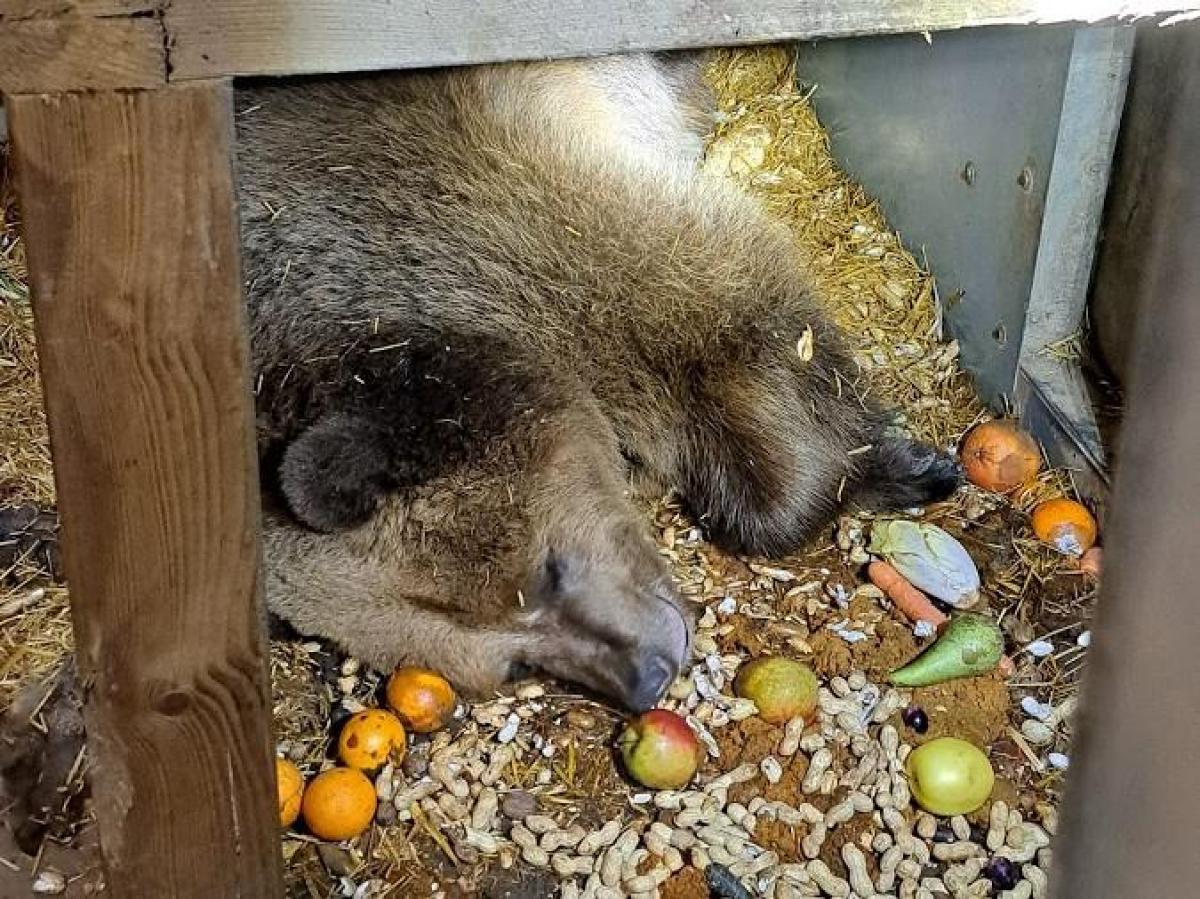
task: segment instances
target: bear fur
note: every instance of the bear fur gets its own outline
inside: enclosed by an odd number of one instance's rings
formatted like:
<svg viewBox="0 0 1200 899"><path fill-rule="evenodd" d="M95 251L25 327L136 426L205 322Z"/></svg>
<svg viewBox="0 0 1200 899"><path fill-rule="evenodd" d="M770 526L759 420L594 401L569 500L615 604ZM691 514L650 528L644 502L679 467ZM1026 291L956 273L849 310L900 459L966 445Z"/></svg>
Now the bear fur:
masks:
<svg viewBox="0 0 1200 899"><path fill-rule="evenodd" d="M737 188L696 170L710 109L697 55L672 54L269 83L242 90L237 121L245 271L264 460L280 501L266 516L268 605L302 631L327 636L380 667L404 663L437 666L468 690L491 690L517 669L532 665L583 683L635 708L652 706L687 657L689 619L628 490L676 491L714 540L733 550L776 556L801 546L850 501L880 508L908 507L946 496L958 483L958 469L948 457L888 433L886 416L869 401L842 337L826 318L788 231ZM797 348L811 334L811 358Z"/></svg>

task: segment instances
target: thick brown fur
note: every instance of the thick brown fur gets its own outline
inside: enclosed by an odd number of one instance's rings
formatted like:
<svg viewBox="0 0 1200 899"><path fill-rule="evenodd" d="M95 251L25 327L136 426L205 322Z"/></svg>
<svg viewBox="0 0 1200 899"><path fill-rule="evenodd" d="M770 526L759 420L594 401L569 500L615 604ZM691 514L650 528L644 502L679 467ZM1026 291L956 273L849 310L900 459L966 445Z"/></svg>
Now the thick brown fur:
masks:
<svg viewBox="0 0 1200 899"><path fill-rule="evenodd" d="M403 398L387 403L353 377L360 390L338 391L338 407L289 444L282 460L280 492L290 511L267 505L265 539L268 599L272 609L304 633L327 635L383 669L404 663L438 668L474 694L497 687L517 667L538 667L593 687L630 705L652 705L684 659L689 631L663 561L646 534L642 518L628 500L618 440L590 394L548 370L528 375L477 340L467 355L406 350L407 366L384 381L403 390ZM299 528L293 518L328 525L327 516L305 505L325 484L324 468L341 478L367 441L376 441L389 465L362 525Z"/></svg>
<svg viewBox="0 0 1200 899"><path fill-rule="evenodd" d="M865 497L884 505L914 505L953 490L958 472L944 456L885 435L883 415L859 399L858 374L837 331L825 320L788 232L734 187L694 172L705 108L698 57L684 54L335 79L248 89L240 96L239 160L246 265L264 444L285 446L280 483L288 508L324 538L272 517L267 547L271 605L302 628L326 634L378 664L454 658L451 675L475 687L493 685L511 661L547 665L631 703L643 682L627 678L625 688L563 655L545 618L514 625L514 591L533 582L540 555L568 552L599 626L627 615L639 602L596 587L614 577L651 603L650 624L631 648L634 665L683 662L670 611L661 607L663 566L640 563L617 448L644 486L678 490L716 539L731 547L766 554L786 553L812 535L844 501ZM438 552L414 551L413 509L427 502L442 511L418 530ZM546 411L546 427L514 429L521 392L525 407ZM430 352L440 353L454 375L420 371ZM483 399L480 415L453 399L474 392ZM322 571L341 570L346 589L335 591ZM797 341L811 330L812 358L801 358ZM493 446L504 447L507 470L494 461Z"/></svg>

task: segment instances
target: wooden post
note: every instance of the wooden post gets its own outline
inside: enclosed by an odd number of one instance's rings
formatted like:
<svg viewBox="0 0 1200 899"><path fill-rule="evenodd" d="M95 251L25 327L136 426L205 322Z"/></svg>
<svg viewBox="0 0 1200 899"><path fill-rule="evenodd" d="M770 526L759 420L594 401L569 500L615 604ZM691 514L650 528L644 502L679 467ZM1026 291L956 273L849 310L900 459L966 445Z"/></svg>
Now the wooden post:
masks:
<svg viewBox="0 0 1200 899"><path fill-rule="evenodd" d="M1191 565L1200 555L1196 519L1200 504L1200 474L1195 455L1200 436L1200 180L1197 176L1200 140L1200 26L1178 34L1177 66L1159 87L1154 127L1147 133L1148 145L1133 148L1151 159L1137 197L1148 212L1138 216L1138 272L1128 285L1141 309L1127 415L1122 431L1102 593L1064 809L1064 831L1056 843L1057 872L1052 881L1054 895L1063 899L1133 899L1196 896L1200 862L1195 841L1200 795L1197 747L1200 743L1200 708L1195 695L1200 679L1200 620Z"/></svg>
<svg viewBox="0 0 1200 899"><path fill-rule="evenodd" d="M8 96L9 123L24 219L80 669L88 687L87 714L95 806L111 895L143 897L268 897L282 894L264 643L259 601L258 492L231 157L231 91L224 81L158 89Z"/></svg>

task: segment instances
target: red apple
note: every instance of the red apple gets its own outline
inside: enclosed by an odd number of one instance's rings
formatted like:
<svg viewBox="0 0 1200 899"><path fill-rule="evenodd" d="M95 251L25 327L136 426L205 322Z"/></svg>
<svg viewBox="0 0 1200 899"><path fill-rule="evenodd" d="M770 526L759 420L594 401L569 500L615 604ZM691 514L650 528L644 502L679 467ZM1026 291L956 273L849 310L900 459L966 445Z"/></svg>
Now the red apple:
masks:
<svg viewBox="0 0 1200 899"><path fill-rule="evenodd" d="M735 681L735 690L738 696L750 699L755 703L763 720L772 723L783 723L798 716L807 719L814 714L817 704L818 683L815 673L807 665L790 659L776 656L757 658L741 667Z"/></svg>
<svg viewBox="0 0 1200 899"><path fill-rule="evenodd" d="M640 783L653 789L679 789L686 785L696 772L704 753L698 738L682 717L668 710L654 709L641 715L629 722L618 740L625 766L629 774Z"/></svg>

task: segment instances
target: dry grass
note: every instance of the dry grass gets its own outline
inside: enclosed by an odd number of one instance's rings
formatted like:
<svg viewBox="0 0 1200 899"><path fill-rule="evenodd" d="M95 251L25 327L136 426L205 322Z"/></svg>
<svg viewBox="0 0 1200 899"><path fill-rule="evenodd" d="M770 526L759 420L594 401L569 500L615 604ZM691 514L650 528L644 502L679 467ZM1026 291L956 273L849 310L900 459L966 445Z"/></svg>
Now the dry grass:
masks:
<svg viewBox="0 0 1200 899"><path fill-rule="evenodd" d="M28 582L38 575L31 572L18 579L19 587L0 588L0 713L8 706L20 688L57 668L72 646L67 590L61 587L34 587Z"/></svg>
<svg viewBox="0 0 1200 899"><path fill-rule="evenodd" d="M3 210L3 229L0 233L0 505L32 501L45 506L54 503L54 488L28 295L23 247L18 232L18 220L5 156L0 156L0 204Z"/></svg>
<svg viewBox="0 0 1200 899"><path fill-rule="evenodd" d="M0 507L30 502L49 507L54 503L54 487L27 287L23 246L19 236L17 215L5 150L0 147L0 211L3 223L0 233ZM53 669L72 645L66 591L62 587L36 588L39 572L19 561L12 572L0 567L0 710L6 708L19 686Z"/></svg>

